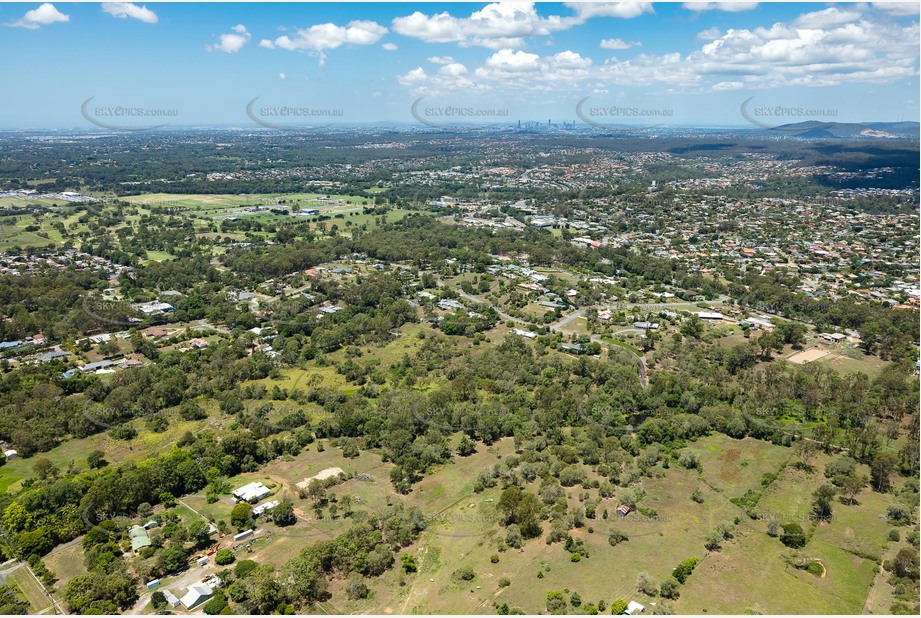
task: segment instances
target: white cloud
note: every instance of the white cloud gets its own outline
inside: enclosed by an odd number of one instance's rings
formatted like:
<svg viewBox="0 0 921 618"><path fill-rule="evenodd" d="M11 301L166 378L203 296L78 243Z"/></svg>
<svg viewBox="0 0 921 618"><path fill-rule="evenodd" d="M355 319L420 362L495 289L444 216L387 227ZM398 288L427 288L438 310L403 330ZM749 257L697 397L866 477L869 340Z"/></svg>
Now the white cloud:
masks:
<svg viewBox="0 0 921 618"><path fill-rule="evenodd" d="M26 12L24 16L18 20L5 24L14 27L21 27L29 29L37 29L42 26L58 22L68 22L71 17L58 11L54 5L50 3L44 3L37 8Z"/></svg>
<svg viewBox="0 0 921 618"><path fill-rule="evenodd" d="M502 49L491 56L485 61L484 68L500 72L513 72L534 71L539 69L540 65L540 58L537 54L529 53L522 51L513 51L510 49Z"/></svg>
<svg viewBox="0 0 921 618"><path fill-rule="evenodd" d="M921 5L917 2L874 2L872 5L874 9L898 16L911 16L918 15L921 10Z"/></svg>
<svg viewBox="0 0 921 618"><path fill-rule="evenodd" d="M390 51L395 51L399 48L396 44L389 42L385 43L384 42L381 46L383 50Z"/></svg>
<svg viewBox="0 0 921 618"><path fill-rule="evenodd" d="M758 2L739 2L686 2L682 5L685 9L698 12L712 10L717 10L727 12L740 12L754 9L758 6Z"/></svg>
<svg viewBox="0 0 921 618"><path fill-rule="evenodd" d="M861 16L861 12L854 10L843 10L833 7L826 9L801 15L793 23L794 26L802 28L813 28L822 29L837 26L858 20Z"/></svg>
<svg viewBox="0 0 921 618"><path fill-rule="evenodd" d="M853 22L848 10L824 10L807 14L791 22L749 29L707 30L697 36L703 40L698 48L687 53L641 54L629 59L609 58L599 64L570 50L546 56L509 48L496 51L479 66L466 66L467 70L428 74L420 68L401 77L401 83L411 85L416 91L461 90L521 92L569 90L589 93L600 88L660 85L675 93L794 86L820 87L845 83L888 83L915 77L919 74L918 48L921 40L918 23L901 25L888 18L874 20L869 13ZM434 57L429 62L448 65L454 59ZM835 25L823 28L809 27L821 22Z"/></svg>
<svg viewBox="0 0 921 618"><path fill-rule="evenodd" d="M564 5L575 11L579 18L583 20L596 17L611 17L629 19L637 17L645 13L655 13L651 2L568 2Z"/></svg>
<svg viewBox="0 0 921 618"><path fill-rule="evenodd" d="M151 10L146 7L127 2L103 2L101 6L103 12L107 13L117 18L123 19L132 18L146 23L153 24L158 22L158 16Z"/></svg>
<svg viewBox="0 0 921 618"><path fill-rule="evenodd" d="M208 51L218 51L226 53L237 53L250 41L251 35L242 24L232 27L232 33L222 34L220 35L218 44L209 45L205 46Z"/></svg>
<svg viewBox="0 0 921 618"><path fill-rule="evenodd" d="M395 18L392 23L395 32L431 43L456 43L462 46L480 46L492 49L523 47L526 37L548 35L554 32L568 29L580 22L578 18L553 16L543 17L539 16L532 2L492 3L466 17L455 17L446 11L430 16L418 11L407 16Z"/></svg>
<svg viewBox="0 0 921 618"><path fill-rule="evenodd" d="M371 45L376 43L388 32L387 28L373 21L363 20L355 20L344 26L328 23L315 25L308 28L298 29L293 37L284 35L272 40L262 40L259 45L266 48L278 48L290 51L307 51L319 56L321 66L325 63L326 51L337 48L343 45Z"/></svg>
<svg viewBox="0 0 921 618"><path fill-rule="evenodd" d="M600 42L600 46L602 49L617 50L622 50L643 46L640 42L636 41L632 42L628 42L618 38L612 38L610 39L605 39Z"/></svg>
<svg viewBox="0 0 921 618"><path fill-rule="evenodd" d="M286 74L282 72L283 73L279 73L279 79L281 80L285 80L286 78Z"/></svg>
<svg viewBox="0 0 921 618"><path fill-rule="evenodd" d="M713 27L700 32L699 32L696 37L699 40L714 40L720 38L723 34L721 30L717 27Z"/></svg>
<svg viewBox="0 0 921 618"><path fill-rule="evenodd" d="M434 56L427 58L427 61L434 64L449 64L455 62L454 58L450 56Z"/></svg>

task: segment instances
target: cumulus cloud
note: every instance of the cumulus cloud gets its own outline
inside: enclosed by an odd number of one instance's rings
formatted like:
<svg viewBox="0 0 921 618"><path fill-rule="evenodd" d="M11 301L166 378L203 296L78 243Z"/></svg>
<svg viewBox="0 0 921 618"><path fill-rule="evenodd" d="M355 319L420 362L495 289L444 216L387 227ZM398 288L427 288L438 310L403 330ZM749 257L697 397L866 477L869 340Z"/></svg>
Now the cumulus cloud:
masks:
<svg viewBox="0 0 921 618"><path fill-rule="evenodd" d="M396 44L389 42L385 43L384 42L381 46L383 50L390 51L395 51L399 48Z"/></svg>
<svg viewBox="0 0 921 618"><path fill-rule="evenodd" d="M387 28L373 21L363 20L355 20L344 26L328 23L315 25L308 28L298 29L294 36L283 35L273 40L262 40L259 45L266 48L278 48L290 51L304 51L311 52L319 56L321 65L325 63L326 51L338 48L343 45L371 45L376 43L388 32Z"/></svg>
<svg viewBox="0 0 921 618"><path fill-rule="evenodd" d="M521 47L528 36L544 36L556 31L566 30L581 22L578 18L554 16L543 17L538 14L533 3L516 3L492 3L466 17L456 17L445 11L439 14L427 15L419 11L407 16L395 18L392 22L394 32L431 43L456 43L462 46L478 46L494 49Z"/></svg>
<svg viewBox="0 0 921 618"><path fill-rule="evenodd" d="M24 16L18 20L5 24L14 27L20 27L30 29L37 29L44 25L47 25L58 22L68 22L70 18L68 15L61 13L52 3L44 3L37 8L26 12Z"/></svg>
<svg viewBox="0 0 921 618"><path fill-rule="evenodd" d="M804 14L798 17L793 23L795 27L822 29L837 26L858 20L861 16L860 12L856 10L843 10L833 7L826 9Z"/></svg>
<svg viewBox="0 0 921 618"><path fill-rule="evenodd" d="M497 50L477 67L451 74L427 73L421 67L401 77L401 81L419 91L450 87L486 90L552 91L567 88L591 92L599 87L662 85L673 91L690 92L795 86L821 87L849 83L888 83L918 75L919 23L901 25L890 19L874 20L864 12L863 17L855 11L832 8L805 14L789 22L748 29L710 30L699 33L700 47L687 53L641 54L629 59L609 58L599 63L570 50L546 56L511 48ZM429 62L449 65L454 59L433 57ZM463 83L447 80L452 76L464 79Z"/></svg>
<svg viewBox="0 0 921 618"><path fill-rule="evenodd" d="M696 37L699 40L713 40L717 39L721 37L723 33L718 27L713 27L700 32L699 32Z"/></svg>
<svg viewBox="0 0 921 618"><path fill-rule="evenodd" d="M596 17L611 17L627 19L631 19L639 16L645 13L655 13L651 2L568 2L564 5L574 10L580 19L584 20Z"/></svg>
<svg viewBox="0 0 921 618"><path fill-rule="evenodd" d="M727 12L740 12L754 9L758 6L758 2L686 2L682 5L685 9L697 12L712 10L717 10Z"/></svg>
<svg viewBox="0 0 921 618"><path fill-rule="evenodd" d="M205 46L208 51L218 51L231 54L239 52L251 39L251 35L246 29L244 25L241 24L233 27L231 33L221 34L219 38L219 43Z"/></svg>
<svg viewBox="0 0 921 618"><path fill-rule="evenodd" d="M612 38L608 39L605 39L600 42L600 46L602 49L617 50L623 50L641 46L642 45L639 41L628 42L618 38Z"/></svg>
<svg viewBox="0 0 921 618"><path fill-rule="evenodd" d="M917 2L876 2L872 3L872 8L897 16L913 16L918 15L921 10L921 5Z"/></svg>
<svg viewBox="0 0 921 618"><path fill-rule="evenodd" d="M146 7L127 2L103 2L101 6L103 12L107 13L117 18L122 19L132 18L146 23L153 24L158 22L158 16L151 10Z"/></svg>

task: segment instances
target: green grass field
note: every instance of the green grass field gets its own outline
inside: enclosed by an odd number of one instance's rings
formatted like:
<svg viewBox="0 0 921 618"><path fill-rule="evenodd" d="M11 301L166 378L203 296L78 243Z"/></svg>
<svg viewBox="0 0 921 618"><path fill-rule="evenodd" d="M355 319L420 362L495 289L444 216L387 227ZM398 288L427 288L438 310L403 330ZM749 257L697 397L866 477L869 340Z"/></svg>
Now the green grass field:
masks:
<svg viewBox="0 0 921 618"><path fill-rule="evenodd" d="M52 606L49 598L45 593L39 581L33 576L25 565L18 568L8 576L8 583L21 591L23 598L29 602L31 613L40 613Z"/></svg>

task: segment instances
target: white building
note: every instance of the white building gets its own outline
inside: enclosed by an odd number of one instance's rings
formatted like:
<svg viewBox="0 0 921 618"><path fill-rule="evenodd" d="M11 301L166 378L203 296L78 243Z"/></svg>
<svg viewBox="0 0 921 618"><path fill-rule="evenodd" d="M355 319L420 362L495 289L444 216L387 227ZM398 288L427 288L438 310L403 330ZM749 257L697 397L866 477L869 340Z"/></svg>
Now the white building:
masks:
<svg viewBox="0 0 921 618"><path fill-rule="evenodd" d="M253 517L258 517L264 513L273 509L279 504L278 500L268 502L264 503L253 508L252 513Z"/></svg>
<svg viewBox="0 0 921 618"><path fill-rule="evenodd" d="M630 615L644 611L645 607L642 605L634 601L630 601L624 613L627 615Z"/></svg>
<svg viewBox="0 0 921 618"><path fill-rule="evenodd" d="M255 502L264 498L271 493L269 488L265 487L261 482L255 481L239 488L233 491L232 495L240 501L251 502Z"/></svg>
<svg viewBox="0 0 921 618"><path fill-rule="evenodd" d="M213 594L213 589L205 583L200 583L190 587L187 592L180 600L181 603L188 611L211 598Z"/></svg>

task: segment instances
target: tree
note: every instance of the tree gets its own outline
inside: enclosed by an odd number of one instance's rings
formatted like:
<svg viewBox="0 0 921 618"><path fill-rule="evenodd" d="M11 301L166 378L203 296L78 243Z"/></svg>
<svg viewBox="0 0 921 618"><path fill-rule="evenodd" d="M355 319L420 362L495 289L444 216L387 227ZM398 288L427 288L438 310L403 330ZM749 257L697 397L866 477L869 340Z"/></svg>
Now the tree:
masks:
<svg viewBox="0 0 921 618"><path fill-rule="evenodd" d="M297 520L291 501L287 500L281 500L272 511L271 514L272 521L277 525L283 527L293 525Z"/></svg>
<svg viewBox="0 0 921 618"><path fill-rule="evenodd" d="M158 590L151 595L151 603L155 609L159 610L167 606L167 601L162 591Z"/></svg>
<svg viewBox="0 0 921 618"><path fill-rule="evenodd" d="M806 536L801 526L796 523L786 523L781 526L783 531L783 532L780 536L780 541L788 547L796 549L803 548L806 544Z"/></svg>
<svg viewBox="0 0 921 618"><path fill-rule="evenodd" d="M248 503L240 502L234 506L231 512L231 523L239 529L248 528L252 522L252 507Z"/></svg>
<svg viewBox="0 0 921 618"><path fill-rule="evenodd" d="M883 452L876 456L870 465L870 479L872 487L878 492L883 493L888 492L891 487L890 475L894 473L898 465L898 461L895 456L887 452Z"/></svg>
<svg viewBox="0 0 921 618"><path fill-rule="evenodd" d="M611 615L619 615L623 614L626 610L628 606L628 602L622 599L618 599L613 601L611 607Z"/></svg>
<svg viewBox="0 0 921 618"><path fill-rule="evenodd" d="M831 518L832 512L832 501L838 490L833 485L827 484L823 484L814 491L813 496L813 516L820 521L826 521Z"/></svg>
<svg viewBox="0 0 921 618"><path fill-rule="evenodd" d="M637 576L635 583L635 586L637 590L649 596L655 596L658 594L658 590L651 576L645 572L640 572Z"/></svg>
<svg viewBox="0 0 921 618"><path fill-rule="evenodd" d="M326 497L326 489L323 483L318 479L311 479L306 489L306 495L313 503L316 506L320 505Z"/></svg>
<svg viewBox="0 0 921 618"><path fill-rule="evenodd" d="M237 562L234 568L234 576L239 579L244 579L258 567L258 563L252 560L247 559Z"/></svg>
<svg viewBox="0 0 921 618"><path fill-rule="evenodd" d="M401 559L402 567L406 573L413 573L417 572L417 564L414 556L410 554L404 554Z"/></svg>
<svg viewBox="0 0 921 618"><path fill-rule="evenodd" d="M673 577L669 577L660 584L660 593L662 597L673 600L678 598L680 596L679 587L679 582Z"/></svg>
<svg viewBox="0 0 921 618"><path fill-rule="evenodd" d="M567 603L564 596L564 593L560 591L548 591L546 601L546 607L549 614L563 614L567 613Z"/></svg>
<svg viewBox="0 0 921 618"><path fill-rule="evenodd" d="M197 519L188 525L188 535L190 540L194 543L196 547L206 545L210 540L210 535L209 531L210 527L206 522L200 519Z"/></svg>
<svg viewBox="0 0 921 618"><path fill-rule="evenodd" d="M721 548L721 544L723 539L722 535L717 532L712 532L706 537L705 542L705 548L709 551L719 551Z"/></svg>
<svg viewBox="0 0 921 618"><path fill-rule="evenodd" d="M93 450L87 457L87 462L90 468L94 469L98 469L104 467L108 465L108 463L105 459L105 453L100 450Z"/></svg>
<svg viewBox="0 0 921 618"><path fill-rule="evenodd" d="M856 503L856 497L868 483L868 479L866 476L852 473L841 477L837 477L843 496L846 496L847 503L852 505Z"/></svg>
<svg viewBox="0 0 921 618"><path fill-rule="evenodd" d="M520 549L522 544L522 537L520 529L517 524L510 524L507 529L505 541L508 546L516 549Z"/></svg>
<svg viewBox="0 0 921 618"><path fill-rule="evenodd" d="M19 550L23 556L28 556L35 554L41 556L46 554L52 550L55 543L47 528L43 526L39 526L33 530L20 533L16 539Z"/></svg>
<svg viewBox="0 0 921 618"><path fill-rule="evenodd" d="M58 477L59 472L59 468L48 459L46 458L39 458L33 466L33 470L40 480L45 480Z"/></svg>
<svg viewBox="0 0 921 618"><path fill-rule="evenodd" d="M796 455L799 460L796 465L801 469L808 471L812 470L811 462L817 453L818 446L814 441L807 439L801 439L796 444L794 450Z"/></svg>
<svg viewBox="0 0 921 618"><path fill-rule="evenodd" d="M203 607L204 614L213 615L221 614L228 604L224 591L220 590L215 591L214 596L205 603Z"/></svg>
<svg viewBox="0 0 921 618"><path fill-rule="evenodd" d="M615 529L612 529L609 534L608 541L611 546L616 546L622 542L630 540L627 535Z"/></svg>
<svg viewBox="0 0 921 618"><path fill-rule="evenodd" d="M571 595L570 600L570 604L574 607L579 607L582 605L582 601L581 597L578 593L574 591Z"/></svg>
<svg viewBox="0 0 921 618"><path fill-rule="evenodd" d="M364 599L368 597L369 589L361 575L353 572L349 577L346 589L346 594L349 599L353 600Z"/></svg>
<svg viewBox="0 0 921 618"><path fill-rule="evenodd" d="M159 554L157 562L158 570L160 574L165 575L174 573L184 569L187 565L187 555L184 550L171 544L170 546L163 549Z"/></svg>
<svg viewBox="0 0 921 618"><path fill-rule="evenodd" d="M698 338L702 335L704 328L703 322L699 315L693 313L691 316L684 320L680 328L680 333L685 336L689 337Z"/></svg>
<svg viewBox="0 0 921 618"><path fill-rule="evenodd" d="M919 579L919 556L917 551L910 548L903 548L898 553L893 561L893 571L896 577L917 580Z"/></svg>
<svg viewBox="0 0 921 618"><path fill-rule="evenodd" d="M230 564L235 561L235 555L233 551L228 548L218 550L215 554L215 564L222 566Z"/></svg>
<svg viewBox="0 0 921 618"><path fill-rule="evenodd" d="M680 583L685 583L686 579L690 576L699 560L697 557L692 557L683 561L677 566L673 572L673 577Z"/></svg>
<svg viewBox="0 0 921 618"><path fill-rule="evenodd" d="M457 448L457 454L462 457L466 457L475 453L476 451L476 443L472 440L465 434L462 438Z"/></svg>

